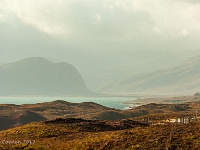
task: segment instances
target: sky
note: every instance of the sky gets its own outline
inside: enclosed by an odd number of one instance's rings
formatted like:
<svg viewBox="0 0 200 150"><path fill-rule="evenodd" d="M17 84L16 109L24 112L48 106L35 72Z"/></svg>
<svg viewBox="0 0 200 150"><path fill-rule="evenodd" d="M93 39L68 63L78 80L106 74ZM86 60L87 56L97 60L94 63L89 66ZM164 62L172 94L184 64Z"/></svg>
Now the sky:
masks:
<svg viewBox="0 0 200 150"><path fill-rule="evenodd" d="M188 57L200 54L200 1L196 0L99 0L21 0L0 0L0 63L10 62L28 57L37 56L51 58L52 60L65 61L72 64L79 69L81 73L88 81L94 73L103 72L106 70L123 71L123 69L132 69L137 68L142 64L148 68L152 67L157 65L156 61L171 58L171 63L179 63ZM165 61L162 65L168 67L170 62Z"/></svg>

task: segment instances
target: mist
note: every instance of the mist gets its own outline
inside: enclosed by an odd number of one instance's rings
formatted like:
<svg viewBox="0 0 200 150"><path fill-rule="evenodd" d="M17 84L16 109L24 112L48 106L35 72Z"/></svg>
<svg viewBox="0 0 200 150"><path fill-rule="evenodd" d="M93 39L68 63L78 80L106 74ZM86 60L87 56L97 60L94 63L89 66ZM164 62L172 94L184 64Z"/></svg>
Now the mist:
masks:
<svg viewBox="0 0 200 150"><path fill-rule="evenodd" d="M0 64L12 62L29 57L43 57L56 62L66 62L75 66L82 76L87 86L91 89L95 91L98 86L105 83L122 79L134 73L149 72L164 69L168 69L181 64L189 58L196 56L200 54L200 11L200 3L196 1L163 0L159 1L153 0L151 2L147 0L129 0L125 1L121 0L105 0L101 1L81 0L70 1L62 0L55 1L51 0L14 0L1 0L0 5Z"/></svg>

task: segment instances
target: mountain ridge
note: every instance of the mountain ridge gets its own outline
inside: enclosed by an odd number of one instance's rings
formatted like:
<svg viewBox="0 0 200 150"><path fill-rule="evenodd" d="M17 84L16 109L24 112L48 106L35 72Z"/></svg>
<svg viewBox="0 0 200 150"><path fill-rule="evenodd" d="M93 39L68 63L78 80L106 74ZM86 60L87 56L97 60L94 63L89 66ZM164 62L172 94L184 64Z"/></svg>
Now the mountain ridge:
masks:
<svg viewBox="0 0 200 150"><path fill-rule="evenodd" d="M110 83L107 84L103 86L99 86L98 92L115 94L116 93L137 94L153 94L151 93L158 95L163 93L171 95L172 94L185 95L183 94L193 95L194 93L199 91L200 87L200 56L196 56L198 57L191 58L186 61L180 65L170 69L166 70L159 70L154 72L146 73L135 74L124 79Z"/></svg>
<svg viewBox="0 0 200 150"><path fill-rule="evenodd" d="M73 65L64 62L54 63L42 57L30 57L12 63L6 64L0 66L0 83L1 81L0 90L0 95L8 96L13 95L73 95L77 96L86 95L91 95L96 94L89 90L86 86L81 75Z"/></svg>

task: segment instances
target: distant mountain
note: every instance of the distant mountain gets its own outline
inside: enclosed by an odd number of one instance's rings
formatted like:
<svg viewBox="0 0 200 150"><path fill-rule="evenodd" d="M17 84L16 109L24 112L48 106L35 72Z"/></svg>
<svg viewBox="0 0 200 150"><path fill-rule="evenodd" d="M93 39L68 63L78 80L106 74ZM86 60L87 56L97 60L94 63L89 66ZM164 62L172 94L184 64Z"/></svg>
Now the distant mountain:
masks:
<svg viewBox="0 0 200 150"><path fill-rule="evenodd" d="M13 63L5 64L0 66L0 96L11 96L16 95L14 96L25 95L45 95L52 96L71 95L76 96L91 95L95 94L87 88L81 76L74 66L70 64L64 62L58 63L54 63L44 58L40 57L33 57L27 58Z"/></svg>
<svg viewBox="0 0 200 150"><path fill-rule="evenodd" d="M113 52L110 52L102 53L102 56L99 56L94 62L93 59L91 64L91 61L85 61L85 63L88 62L87 66L78 66L80 64L77 64L77 66L82 74L85 82L90 89L98 92L98 89L100 85L107 84L108 82L119 81L129 77L134 74L136 73L149 72L153 72L162 69L167 69L172 68L176 65L180 65L181 64L186 60L190 58L195 56L200 53L200 50L190 51L155 51L152 50L138 51L133 50L128 52L124 51L124 52L115 51L113 56ZM101 57L101 60L97 60L100 59ZM93 58L95 57L90 57Z"/></svg>
<svg viewBox="0 0 200 150"><path fill-rule="evenodd" d="M164 95L168 94L172 95L173 94L193 94L200 91L200 56L192 58L191 58L181 65L168 70L161 70L154 72L150 73L136 74L130 76L130 77L113 82L107 84L99 87L98 92L108 93L135 94L133 93L148 94L156 94L160 95L164 94Z"/></svg>

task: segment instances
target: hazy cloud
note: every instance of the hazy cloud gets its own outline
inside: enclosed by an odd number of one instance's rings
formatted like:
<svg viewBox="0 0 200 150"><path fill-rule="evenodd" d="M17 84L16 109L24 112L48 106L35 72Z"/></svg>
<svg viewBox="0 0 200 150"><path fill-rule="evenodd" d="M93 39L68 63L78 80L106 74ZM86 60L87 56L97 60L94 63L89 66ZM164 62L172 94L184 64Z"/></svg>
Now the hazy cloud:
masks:
<svg viewBox="0 0 200 150"><path fill-rule="evenodd" d="M91 73L87 71L94 69L99 70L107 68L118 68L122 69L128 66L130 70L138 61L143 61L145 54L145 58L152 57L156 57L164 52L170 53L171 52L196 50L200 50L200 3L196 0L0 0L0 54L1 60L8 61L30 56L42 56L53 57L64 60L77 66L90 75Z"/></svg>
<svg viewBox="0 0 200 150"><path fill-rule="evenodd" d="M17 17L24 23L31 25L41 31L54 36L75 36L79 37L82 35L90 35L101 36L107 39L108 36L116 35L115 39L122 39L116 36L117 35L133 38L139 34L145 32L148 34L160 34L164 36L187 36L195 34L199 34L200 24L200 5L193 1L183 0L185 1L177 0L150 0L152 1L144 0L104 0L100 1L94 0L76 0L72 1L68 0L59 0L55 1L51 0L3 0L1 2L1 12L0 19L5 18L5 16L11 15ZM110 32L104 31L109 30Z"/></svg>

